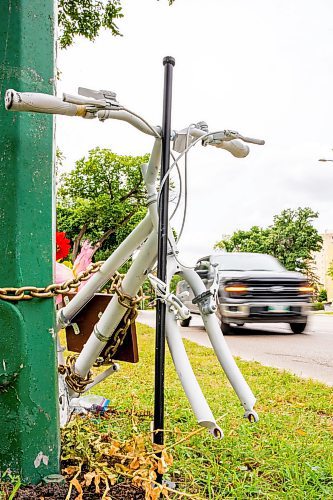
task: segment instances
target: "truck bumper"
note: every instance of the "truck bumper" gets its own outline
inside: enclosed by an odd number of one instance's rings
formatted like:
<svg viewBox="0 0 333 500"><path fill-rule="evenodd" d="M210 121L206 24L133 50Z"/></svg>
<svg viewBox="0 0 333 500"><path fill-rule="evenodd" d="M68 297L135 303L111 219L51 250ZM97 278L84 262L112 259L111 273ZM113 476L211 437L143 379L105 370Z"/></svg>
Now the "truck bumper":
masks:
<svg viewBox="0 0 333 500"><path fill-rule="evenodd" d="M305 322L311 308L310 303L299 302L287 303L259 303L242 303L238 304L232 303L227 303L219 304L219 311L223 318L224 322L228 323L273 322L297 322L301 323Z"/></svg>

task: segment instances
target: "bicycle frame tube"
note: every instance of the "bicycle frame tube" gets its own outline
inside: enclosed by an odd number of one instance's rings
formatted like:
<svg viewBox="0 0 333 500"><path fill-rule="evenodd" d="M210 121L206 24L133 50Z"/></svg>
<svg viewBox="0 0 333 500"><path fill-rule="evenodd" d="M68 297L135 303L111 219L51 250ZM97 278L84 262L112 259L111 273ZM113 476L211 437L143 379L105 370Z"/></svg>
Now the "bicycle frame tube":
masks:
<svg viewBox="0 0 333 500"><path fill-rule="evenodd" d="M199 384L196 378L189 360L179 332L176 318L174 314L167 309L166 314L166 336L168 345L178 376L198 422L202 426L208 428L215 437L223 437L223 432L217 424L210 408L202 392Z"/></svg>
<svg viewBox="0 0 333 500"><path fill-rule="evenodd" d="M105 262L100 269L73 298L66 306L59 311L57 326L58 330L69 324L78 312L91 300L95 293L103 287L103 286L113 275L130 257L135 250L141 245L151 232L152 228L152 213L145 215L145 217L123 242L119 246ZM148 195L148 205L149 207L151 195L156 201L156 189L155 184L158 172L161 152L161 140L156 138L152 151L148 165L142 165L143 176L147 187Z"/></svg>
<svg viewBox="0 0 333 500"><path fill-rule="evenodd" d="M157 217L156 204L157 195L156 186L156 181L159 167L161 152L161 139L156 139L152 151L148 165L143 165L142 170L147 188L149 213L137 228L137 241L133 237L135 229L109 258L101 269L106 265L108 266L107 273L108 280L121 264L114 268L116 260L114 256L117 251L120 256L127 244L131 251L128 248L127 254L131 254L147 236L149 237L140 250L138 255L126 275L122 284L122 288L124 292L131 295L135 295L138 291L155 262L157 255L157 235L151 220L155 210ZM94 329L78 358L75 365L75 371L82 376L86 375L104 347L108 339L113 333L127 310L116 300L112 300L105 310L101 318ZM95 284L93 283L88 291L87 296L91 298L97 289ZM78 297L84 291L85 287L77 293ZM148 220L150 225L146 222L143 230L143 222ZM77 303L81 304L83 300L78 299ZM100 280L103 285L107 280ZM156 208L152 213L152 206ZM95 278L93 277L86 286ZM122 258L123 262L128 259ZM105 278L106 272L103 273Z"/></svg>
<svg viewBox="0 0 333 500"><path fill-rule="evenodd" d="M196 378L189 360L180 334L175 315L168 308L166 316L166 337L168 345L175 367L177 373L186 395L199 424L200 425L208 428L215 437L223 437L223 432L217 425L211 410L203 394L199 384ZM169 283L173 275L181 269L180 265L176 261L173 255L168 257L168 277L167 282Z"/></svg>
<svg viewBox="0 0 333 500"><path fill-rule="evenodd" d="M219 326L218 320L215 314L204 314L200 311L206 330L216 355L221 365L229 380L246 412L253 412L253 407L256 400L250 388L246 382L235 361L231 353ZM206 287L197 273L193 270L180 266L181 274L191 287L195 296L199 295L206 291Z"/></svg>
<svg viewBox="0 0 333 500"><path fill-rule="evenodd" d="M58 330L69 324L78 312L83 308L85 304L89 302L97 291L111 278L116 271L132 254L143 242L148 236L152 229L152 225L149 214L145 217L133 231L119 246L105 262L100 269L72 299L66 306L59 311L57 326Z"/></svg>
<svg viewBox="0 0 333 500"><path fill-rule="evenodd" d="M156 261L157 255L157 229L158 225L156 181L160 166L161 148L161 139L156 138L148 165L142 165L143 178L147 189L147 197L148 213L146 217L109 258L103 265L100 270L62 311L59 322L60 326L69 322L93 295L114 273L142 242L146 240L141 247L138 255L124 278L122 285L123 291L131 296L136 294ZM200 425L205 426L217 437L223 434L217 424L196 379L179 333L175 316L168 309L166 317L166 330L167 340L176 370L188 399ZM219 326L218 320L215 314L201 314L212 345L221 365L237 395L246 411L246 415L256 415L253 408L256 399L242 375L230 352ZM78 358L75 365L75 371L84 378L96 360L108 340L114 332L125 313L126 309L116 300L112 300L95 326L93 331ZM175 256L171 255L168 260L168 283L173 274L179 272L189 284L196 296L206 291L205 285L195 271L184 267L177 263ZM177 251L175 240L171 230L170 235L169 247L173 255ZM71 396L75 396L74 391L70 391Z"/></svg>
<svg viewBox="0 0 333 500"><path fill-rule="evenodd" d="M85 377L102 350L109 338L115 330L127 310L116 300L112 300L103 313L78 358L75 364L75 371L82 376ZM152 231L146 242L144 244L122 283L122 288L124 292L131 295L135 295L138 291L155 262L157 253L157 236L155 231Z"/></svg>

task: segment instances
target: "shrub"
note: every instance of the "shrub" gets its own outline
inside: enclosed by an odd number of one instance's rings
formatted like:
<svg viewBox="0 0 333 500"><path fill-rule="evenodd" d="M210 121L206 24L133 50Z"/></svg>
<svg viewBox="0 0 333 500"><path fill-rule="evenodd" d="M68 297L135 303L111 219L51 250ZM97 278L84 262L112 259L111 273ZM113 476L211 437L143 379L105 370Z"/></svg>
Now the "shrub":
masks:
<svg viewBox="0 0 333 500"><path fill-rule="evenodd" d="M318 301L321 302L326 302L327 300L327 290L325 289L321 289L318 294Z"/></svg>

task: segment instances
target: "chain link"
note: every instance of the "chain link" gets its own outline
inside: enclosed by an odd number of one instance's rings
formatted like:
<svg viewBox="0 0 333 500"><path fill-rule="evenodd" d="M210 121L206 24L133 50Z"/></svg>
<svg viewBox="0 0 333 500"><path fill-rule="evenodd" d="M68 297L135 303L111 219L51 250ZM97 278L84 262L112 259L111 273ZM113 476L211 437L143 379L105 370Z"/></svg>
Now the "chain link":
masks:
<svg viewBox="0 0 333 500"><path fill-rule="evenodd" d="M15 302L37 298L51 298L60 294L66 294L78 288L82 282L86 281L94 274L99 271L104 262L103 260L95 263L91 263L86 269L77 276L60 284L55 283L44 287L25 286L16 288L14 287L4 287L0 288L0 299ZM118 303L128 310L123 317L122 325L113 333L108 342L110 344L104 355L105 360L111 360L115 355L124 341L127 331L135 320L138 314L138 304L147 297L142 293L132 296L122 291L122 282L124 275L116 272L111 279L112 283L109 292L114 292L118 297ZM92 372L90 370L86 377L81 376L75 372L75 363L77 355L73 356L68 356L66 360L66 365L58 365L58 372L65 376L66 383L73 391L80 394L83 393L88 385L93 382Z"/></svg>
<svg viewBox="0 0 333 500"><path fill-rule="evenodd" d="M125 339L128 330L135 321L138 314L138 304L147 297L142 293L132 296L122 291L122 281L125 276L117 272L112 278L112 283L109 291L115 293L118 297L118 303L127 309L123 317L122 324L117 328L108 341L109 346L108 346L103 355L105 361L112 360L123 343ZM75 392L81 394L86 390L87 385L93 382L92 372L90 371L85 378L75 372L75 362L77 358L77 355L67 357L66 365L59 365L58 368L59 373L65 375L65 380L68 386Z"/></svg>
<svg viewBox="0 0 333 500"><path fill-rule="evenodd" d="M76 277L59 284L55 283L45 287L25 286L16 288L14 287L0 287L0 299L7 301L17 302L23 300L30 300L34 298L51 298L60 294L66 294L78 288L82 282L86 281L94 274L99 271L104 262L105 261L98 261L100 262L92 263Z"/></svg>
<svg viewBox="0 0 333 500"><path fill-rule="evenodd" d="M123 317L123 324L113 333L108 342L110 343L104 354L105 358L111 361L114 356L123 343L128 329L135 320L138 314L138 304L143 300L147 298L143 293L137 294L134 297L122 291L122 283L123 275L116 273L113 279L111 290L117 294L119 304L128 309Z"/></svg>
<svg viewBox="0 0 333 500"><path fill-rule="evenodd" d="M58 372L63 375L65 375L65 380L68 386L76 393L81 394L85 391L87 385L93 382L92 372L90 370L85 378L81 376L75 372L75 363L78 355L72 355L67 357L66 361L66 365L58 365Z"/></svg>

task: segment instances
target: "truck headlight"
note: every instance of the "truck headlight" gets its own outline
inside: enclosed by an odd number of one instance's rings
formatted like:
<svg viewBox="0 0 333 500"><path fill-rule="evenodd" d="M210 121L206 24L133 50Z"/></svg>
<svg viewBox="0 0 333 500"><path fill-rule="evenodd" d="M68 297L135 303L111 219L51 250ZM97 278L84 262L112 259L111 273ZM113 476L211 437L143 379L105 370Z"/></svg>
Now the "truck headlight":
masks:
<svg viewBox="0 0 333 500"><path fill-rule="evenodd" d="M248 286L245 285L240 283L236 283L238 284L233 284L227 285L224 287L224 291L228 293L231 296L236 297L247 294L249 290Z"/></svg>
<svg viewBox="0 0 333 500"><path fill-rule="evenodd" d="M301 293L308 294L313 294L314 290L314 287L310 286L306 284L298 287L298 291Z"/></svg>

